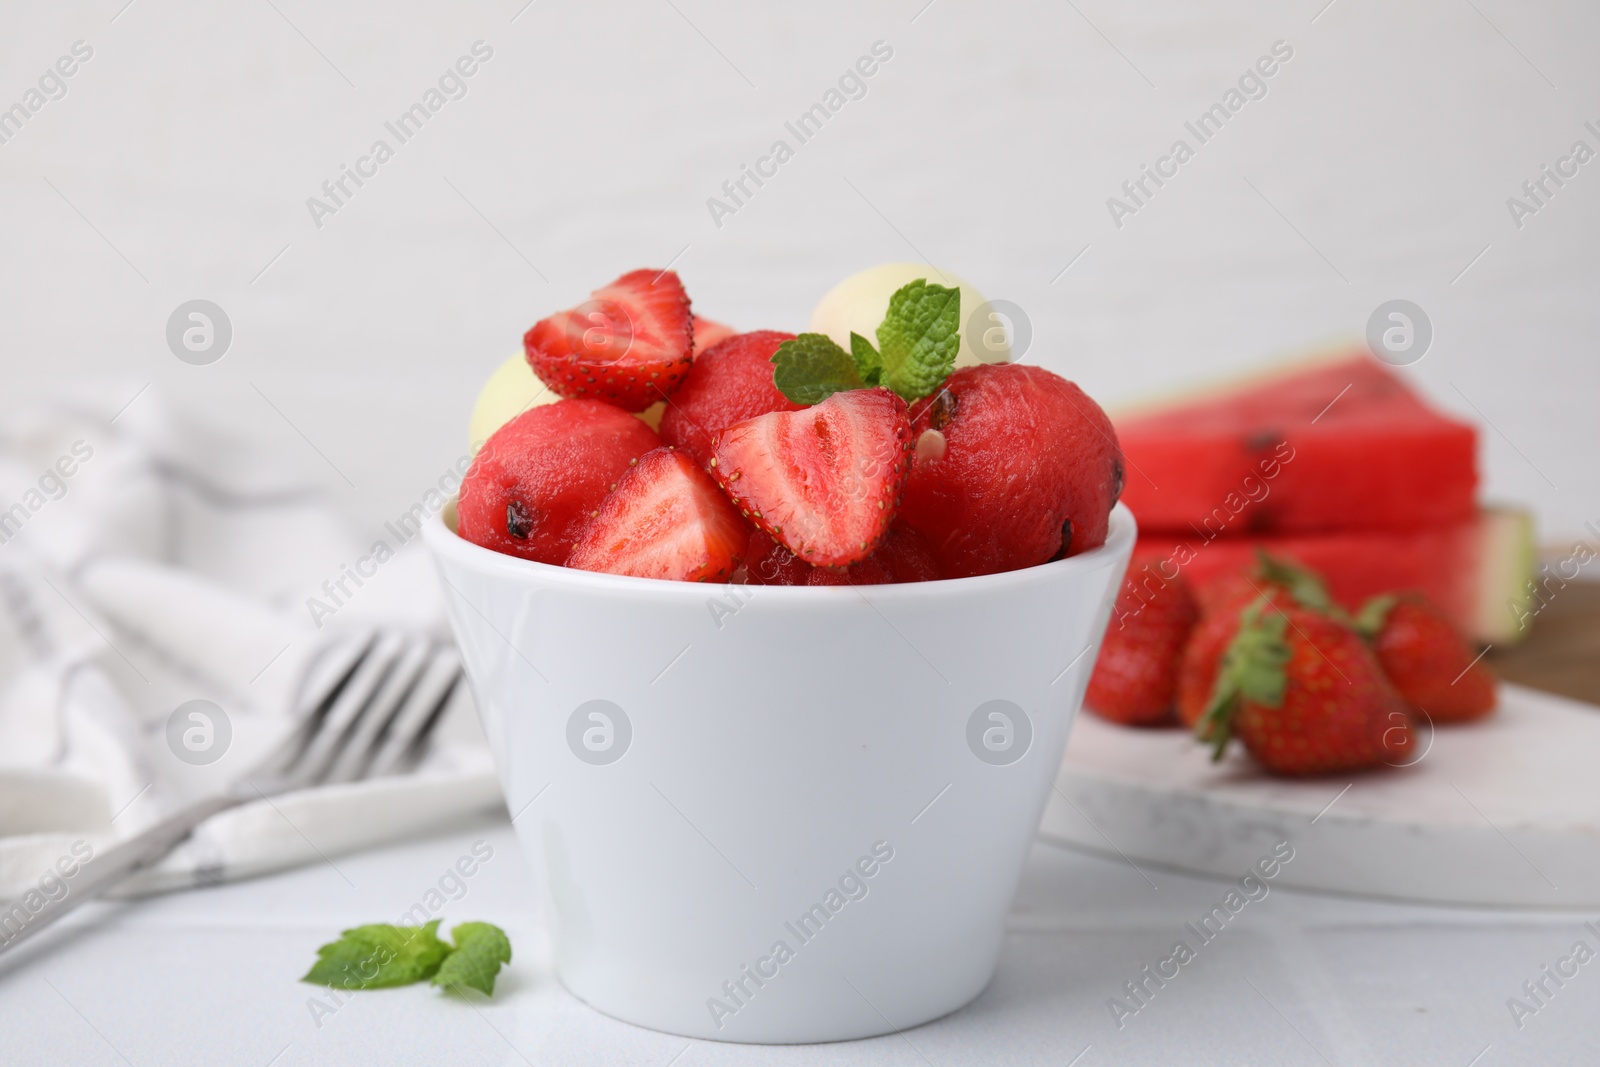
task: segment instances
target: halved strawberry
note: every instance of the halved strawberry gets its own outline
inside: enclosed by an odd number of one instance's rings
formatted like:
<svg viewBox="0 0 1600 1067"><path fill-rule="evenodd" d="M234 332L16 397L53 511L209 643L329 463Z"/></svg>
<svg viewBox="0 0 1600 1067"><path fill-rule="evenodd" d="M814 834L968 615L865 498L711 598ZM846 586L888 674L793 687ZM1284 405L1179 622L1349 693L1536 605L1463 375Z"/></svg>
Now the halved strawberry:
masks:
<svg viewBox="0 0 1600 1067"><path fill-rule="evenodd" d="M561 397L600 399L631 412L641 411L673 391L691 365L693 334L689 300L675 272L647 270L632 271L593 293L589 301L540 321L524 335L525 355L536 375Z"/></svg>
<svg viewBox="0 0 1600 1067"><path fill-rule="evenodd" d="M792 401L774 386L772 356L783 343L793 339L793 334L771 331L757 331L729 337L697 355L691 370L665 409L658 428L664 442L687 451L702 466L711 460L716 436L726 427L769 412L798 410L803 406Z"/></svg>
<svg viewBox="0 0 1600 1067"><path fill-rule="evenodd" d="M837 392L814 406L793 412L771 412L730 426L719 435L711 465L719 483L745 515L804 561L816 566L843 567L869 556L890 526L910 467L912 440L907 404L885 388Z"/></svg>
<svg viewBox="0 0 1600 1067"><path fill-rule="evenodd" d="M726 339L735 335L737 331L719 322L694 315L692 319L693 337L693 353L695 357Z"/></svg>
<svg viewBox="0 0 1600 1067"><path fill-rule="evenodd" d="M614 489L605 497L565 563L568 567L630 576L673 580L706 581L726 580L748 541L749 528L712 479L685 454L667 447L651 451L619 478Z"/></svg>

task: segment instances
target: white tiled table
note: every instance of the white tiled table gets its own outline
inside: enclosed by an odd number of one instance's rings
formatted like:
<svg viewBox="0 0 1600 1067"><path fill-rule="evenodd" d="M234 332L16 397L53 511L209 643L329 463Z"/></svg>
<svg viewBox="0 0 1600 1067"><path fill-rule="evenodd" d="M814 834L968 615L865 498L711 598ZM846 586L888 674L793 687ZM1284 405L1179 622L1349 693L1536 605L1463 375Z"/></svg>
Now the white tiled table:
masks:
<svg viewBox="0 0 1600 1067"><path fill-rule="evenodd" d="M1505 1001L1581 938L1597 940L1581 928L1586 915L1412 907L1276 890L1244 911L1119 1032L1105 1003L1143 965L1164 956L1185 925L1221 899L1225 884L1037 845L1018 896L998 976L973 1006L902 1035L844 1044L765 1048L690 1041L609 1020L571 997L553 977L546 929L529 890L529 870L503 818L409 845L383 849L257 881L84 910L68 930L39 938L0 967L0 1063L23 1065L299 1065L587 1064L695 1067L713 1064L967 1064L1338 1065L1579 1065L1600 1062L1600 960L1590 962L1518 1032ZM307 1002L320 991L297 982L320 944L345 926L396 917L435 885L441 874L481 838L495 851L444 913L447 922L484 918L508 928L516 954L491 1003L461 1004L422 986L361 993L319 1023Z"/></svg>

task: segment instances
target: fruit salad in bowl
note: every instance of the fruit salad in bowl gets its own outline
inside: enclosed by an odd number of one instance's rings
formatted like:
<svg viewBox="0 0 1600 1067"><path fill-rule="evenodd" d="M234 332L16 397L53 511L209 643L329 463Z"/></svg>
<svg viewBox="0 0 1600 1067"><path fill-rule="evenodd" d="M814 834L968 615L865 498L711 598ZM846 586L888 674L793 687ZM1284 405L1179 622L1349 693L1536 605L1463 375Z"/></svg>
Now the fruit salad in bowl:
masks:
<svg viewBox="0 0 1600 1067"><path fill-rule="evenodd" d="M527 330L519 375L497 371L473 415L481 444L455 504L425 531L515 825L536 871L559 978L576 996L614 1017L686 1036L752 1042L812 1042L900 1030L959 1008L984 989L997 964L1005 918L1137 534L1129 511L1116 502L1124 480L1115 431L1097 404L1060 375L965 347L962 312L976 290L927 266L888 265L845 280L819 303L810 332L732 331L697 316L673 271L634 270Z"/></svg>
<svg viewBox="0 0 1600 1067"><path fill-rule="evenodd" d="M640 270L622 276L576 307L540 320L524 337L527 365L543 392L559 400L515 413L487 438L461 488L458 531L465 539L507 555L586 570L668 580L830 585L957 578L1014 570L1102 545L1124 478L1114 430L1101 408L1072 383L1045 369L1000 362L955 368L961 341L960 290L918 277L889 294L873 341L851 330L847 349L824 333L733 332L711 325L716 341L698 350L689 299L675 272Z"/></svg>

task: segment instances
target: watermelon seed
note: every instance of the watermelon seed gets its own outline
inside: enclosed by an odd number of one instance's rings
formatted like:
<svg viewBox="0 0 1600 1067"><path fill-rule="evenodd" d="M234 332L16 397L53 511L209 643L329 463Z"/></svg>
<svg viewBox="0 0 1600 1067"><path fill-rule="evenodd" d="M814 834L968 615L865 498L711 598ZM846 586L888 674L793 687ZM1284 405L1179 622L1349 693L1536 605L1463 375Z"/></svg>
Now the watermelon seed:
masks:
<svg viewBox="0 0 1600 1067"><path fill-rule="evenodd" d="M514 539L526 540L532 531L533 520L526 507L521 501L513 499L507 502L506 511L506 526L508 535Z"/></svg>
<svg viewBox="0 0 1600 1067"><path fill-rule="evenodd" d="M1244 442L1246 449L1253 452L1261 452L1275 447L1283 439L1281 433L1275 430L1270 429L1256 432Z"/></svg>

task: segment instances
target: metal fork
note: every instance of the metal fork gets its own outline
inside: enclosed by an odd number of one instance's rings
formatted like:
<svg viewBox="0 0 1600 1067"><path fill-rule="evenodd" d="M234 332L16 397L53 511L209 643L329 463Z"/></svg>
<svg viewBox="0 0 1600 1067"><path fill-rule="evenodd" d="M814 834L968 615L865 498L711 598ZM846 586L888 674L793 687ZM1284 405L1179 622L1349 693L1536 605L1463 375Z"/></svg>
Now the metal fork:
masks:
<svg viewBox="0 0 1600 1067"><path fill-rule="evenodd" d="M311 667L305 684L299 723L275 751L221 794L199 799L85 863L67 895L43 905L0 949L1 954L70 911L165 857L208 818L243 804L302 789L400 773L415 765L425 752L433 732L462 679L461 663L453 647L424 636L380 631L333 646Z"/></svg>

